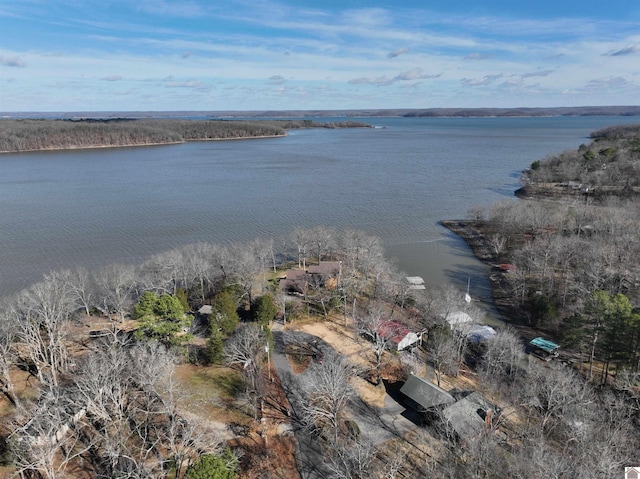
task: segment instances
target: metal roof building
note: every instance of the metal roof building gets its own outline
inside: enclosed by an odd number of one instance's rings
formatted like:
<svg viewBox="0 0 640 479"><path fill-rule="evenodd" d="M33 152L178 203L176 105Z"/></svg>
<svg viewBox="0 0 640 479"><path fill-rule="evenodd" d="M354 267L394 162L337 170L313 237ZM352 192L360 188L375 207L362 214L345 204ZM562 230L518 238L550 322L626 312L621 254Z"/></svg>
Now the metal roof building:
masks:
<svg viewBox="0 0 640 479"><path fill-rule="evenodd" d="M455 398L443 389L430 382L411 374L400 390L407 397L425 411L434 407L442 405L450 404L455 402Z"/></svg>

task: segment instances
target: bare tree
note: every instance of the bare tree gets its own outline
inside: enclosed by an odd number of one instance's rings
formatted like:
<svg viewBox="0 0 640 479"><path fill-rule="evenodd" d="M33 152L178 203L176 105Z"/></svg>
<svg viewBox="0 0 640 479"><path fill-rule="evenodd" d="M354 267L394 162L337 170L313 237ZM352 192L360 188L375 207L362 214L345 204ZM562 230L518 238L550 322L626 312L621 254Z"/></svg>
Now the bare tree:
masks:
<svg viewBox="0 0 640 479"><path fill-rule="evenodd" d="M266 358L268 343L268 337L264 330L257 324L250 323L237 328L233 336L229 339L225 345L225 362L230 366L235 367L240 370L244 378L246 392L254 412L254 418L258 419L259 402L264 388L263 381L263 371Z"/></svg>
<svg viewBox="0 0 640 479"><path fill-rule="evenodd" d="M349 381L354 374L353 370L344 357L331 350L324 355L322 364L313 364L302 379L301 384L302 391L306 399L303 403L303 416L308 427L331 433L332 440L337 441L339 436L341 421L343 420L346 408L355 393Z"/></svg>
<svg viewBox="0 0 640 479"><path fill-rule="evenodd" d="M433 328L429 335L429 340L427 344L427 349L429 357L435 368L437 385L440 386L442 373L448 374L452 376L457 376L459 364L463 359L458 354L458 343L454 336L456 333L445 327Z"/></svg>
<svg viewBox="0 0 640 479"><path fill-rule="evenodd" d="M140 266L137 280L141 284L143 291L154 291L160 295L165 294L174 295L178 285L178 278L182 263L184 260L180 250L175 249L166 252L154 255Z"/></svg>
<svg viewBox="0 0 640 479"><path fill-rule="evenodd" d="M0 307L0 385L3 393L14 406L20 407L21 403L15 391L12 378L10 372L11 367L15 364L18 357L16 349L16 343L18 336L18 325L15 320L15 317L11 315L9 305L2 304Z"/></svg>
<svg viewBox="0 0 640 479"><path fill-rule="evenodd" d="M489 237L488 241L492 248L495 254L496 258L499 258L501 253L504 251L507 242L507 238L503 235L499 233L495 233Z"/></svg>
<svg viewBox="0 0 640 479"><path fill-rule="evenodd" d="M519 370L524 364L524 351L523 346L517 334L511 328L501 328L491 340L487 341L485 345L485 352L483 356L480 370L482 375L487 382L499 383L506 380L511 381Z"/></svg>
<svg viewBox="0 0 640 479"><path fill-rule="evenodd" d="M132 294L134 290L136 276L134 267L129 265L111 264L100 271L94 276L99 289L99 302L111 319L111 313L115 313L119 315L120 321L124 320L125 313L132 301Z"/></svg>
<svg viewBox="0 0 640 479"><path fill-rule="evenodd" d="M95 288L92 277L87 269L82 267L78 267L75 269L61 272L61 276L65 277L67 284L74 299L83 310L88 317L90 314L90 309L94 302Z"/></svg>
<svg viewBox="0 0 640 479"><path fill-rule="evenodd" d="M231 255L228 262L228 265L225 269L227 276L227 281L237 284L242 290L247 306L251 305L253 298L253 290L256 280L263 271L263 264L261 264L254 249L251 244L244 244L242 245L236 245L231 248Z"/></svg>
<svg viewBox="0 0 640 479"><path fill-rule="evenodd" d="M326 463L334 478L339 479L363 479L371 477L375 463L376 455L377 450L373 444L363 438L341 437L334 441L329 441L326 446Z"/></svg>
<svg viewBox="0 0 640 479"><path fill-rule="evenodd" d="M369 306L367 310L357 321L358 334L366 336L371 342L375 358L376 379L379 385L380 380L380 375L383 363L383 356L392 338L395 334L395 325L387 318L385 305L381 302L372 302Z"/></svg>
<svg viewBox="0 0 640 479"><path fill-rule="evenodd" d="M23 477L44 477L48 479L54 479L62 477L70 477L65 473L75 459L85 454L92 445L84 443L76 432L77 422L84 416L85 412L81 406L74 406L68 399L63 390L55 389L50 389L44 399L33 408L29 408L25 413L29 420L15 429L11 436L13 459L17 474Z"/></svg>
<svg viewBox="0 0 640 479"><path fill-rule="evenodd" d="M36 370L38 378L42 384L48 384L53 387L58 386L59 374L67 369L67 361L68 357L66 336L73 307L73 298L67 282L63 276L54 273L45 276L43 281L35 284L20 294L13 308L13 317L17 320L19 329L18 339Z"/></svg>
<svg viewBox="0 0 640 479"><path fill-rule="evenodd" d="M333 250L336 246L335 234L333 230L325 226L317 226L308 231L311 239L311 246L313 252L317 258L318 263Z"/></svg>
<svg viewBox="0 0 640 479"><path fill-rule="evenodd" d="M306 259L309 252L310 247L312 243L312 239L309 230L298 227L293 230L291 235L291 239L297 249L298 267L306 271Z"/></svg>

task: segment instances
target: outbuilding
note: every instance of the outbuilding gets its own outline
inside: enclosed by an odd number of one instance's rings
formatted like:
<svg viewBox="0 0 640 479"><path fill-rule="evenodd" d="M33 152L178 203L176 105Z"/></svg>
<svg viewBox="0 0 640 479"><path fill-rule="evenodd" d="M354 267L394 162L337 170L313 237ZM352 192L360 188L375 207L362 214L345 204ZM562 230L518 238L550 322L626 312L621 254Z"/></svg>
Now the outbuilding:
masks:
<svg viewBox="0 0 640 479"><path fill-rule="evenodd" d="M400 390L407 398L407 404L421 413L425 413L438 407L451 404L455 402L455 398L446 391L438 386L426 380L411 374Z"/></svg>
<svg viewBox="0 0 640 479"><path fill-rule="evenodd" d="M378 334L392 344L395 350L401 351L417 344L421 340L417 333L411 331L404 325L395 321L388 320L381 323L378 329Z"/></svg>

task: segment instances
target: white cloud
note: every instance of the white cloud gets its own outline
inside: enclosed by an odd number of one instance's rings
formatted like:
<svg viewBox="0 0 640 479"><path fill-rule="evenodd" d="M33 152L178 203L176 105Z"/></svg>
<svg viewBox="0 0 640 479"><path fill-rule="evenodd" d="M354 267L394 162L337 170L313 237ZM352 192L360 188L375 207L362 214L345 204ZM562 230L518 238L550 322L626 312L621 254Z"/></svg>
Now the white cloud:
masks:
<svg viewBox="0 0 640 479"><path fill-rule="evenodd" d="M625 47L618 50L608 52L604 56L613 56L611 57L636 54L640 54L640 43L638 44L629 45Z"/></svg>
<svg viewBox="0 0 640 479"><path fill-rule="evenodd" d="M532 72L521 75L522 78L539 77L545 77L549 75L555 71L553 70L539 70L541 71Z"/></svg>
<svg viewBox="0 0 640 479"><path fill-rule="evenodd" d="M464 58L467 60L484 60L490 58L490 56L489 55L476 52L475 52L467 54Z"/></svg>
<svg viewBox="0 0 640 479"><path fill-rule="evenodd" d="M421 68L415 68L401 73L394 78L394 80L399 81L409 81L416 80L434 78L439 78L442 74L424 74Z"/></svg>
<svg viewBox="0 0 640 479"><path fill-rule="evenodd" d="M369 84L379 86L388 86L400 81L414 81L439 77L443 74L425 74L421 68L413 68L413 69L403 72L391 78L386 76L368 77L362 77L349 80L348 83L353 85L364 84Z"/></svg>
<svg viewBox="0 0 640 479"><path fill-rule="evenodd" d="M463 78L461 81L464 85L473 87L476 86L483 86L488 85L503 77L503 74L496 74L492 75L486 75L480 78L476 78L472 79Z"/></svg>
<svg viewBox="0 0 640 479"><path fill-rule="evenodd" d="M379 86L387 86L392 84L395 80L391 78L387 78L386 76L380 76L378 77L362 77L349 80L348 83L353 85L368 84Z"/></svg>
<svg viewBox="0 0 640 479"><path fill-rule="evenodd" d="M27 63L18 56L0 55L0 65L10 67L24 68L27 67Z"/></svg>
<svg viewBox="0 0 640 479"><path fill-rule="evenodd" d="M409 48L402 48L391 51L387 54L387 58L395 58L403 54L405 54L409 52Z"/></svg>
<svg viewBox="0 0 640 479"><path fill-rule="evenodd" d="M192 80L187 81L169 81L165 83L165 88L180 88L191 89L201 91L211 91L211 86L206 83L202 81Z"/></svg>

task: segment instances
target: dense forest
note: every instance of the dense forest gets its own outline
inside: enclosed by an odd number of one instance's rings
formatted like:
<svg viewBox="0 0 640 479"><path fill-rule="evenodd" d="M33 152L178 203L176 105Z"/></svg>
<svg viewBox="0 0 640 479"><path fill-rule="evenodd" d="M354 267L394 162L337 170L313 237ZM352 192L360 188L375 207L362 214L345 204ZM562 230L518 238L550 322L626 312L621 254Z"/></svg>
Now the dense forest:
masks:
<svg viewBox="0 0 640 479"><path fill-rule="evenodd" d="M74 120L0 120L0 152L15 152L36 150L148 145L153 144L164 144L200 140L216 140L284 136L287 129L320 127L324 128L369 127L366 124L348 121L319 123L308 120L236 121L214 120L132 119Z"/></svg>
<svg viewBox="0 0 640 479"><path fill-rule="evenodd" d="M329 227L297 228L279 245L269 238L228 245L197 243L159 254L138 265L113 264L96 271L76 269L55 272L0 303L0 473L27 478L296 478L313 471L332 478L470 477L475 478L552 477L608 478L623 474L624 466L640 464L640 202L620 189L638 173L637 127L596 131L592 144L536 162L523 178L527 185L540 182L533 177L562 169L563 160L582 162L583 169L561 177L561 195L516 199L470 209L471 219L449 224L466 236L477 255L492 265L495 300L505 320L488 339L473 341L473 324L456 324L447 318L465 316L481 323L484 316L471 299L450 285L419 290L385 258L380 240L359 230L337 231ZM606 170L624 167L627 175L596 176L609 192L599 195L563 183L589 181L590 153L599 157L602 149L612 149ZM431 403L414 406L398 390L419 375ZM560 354L535 356L526 344L538 334L561 344ZM408 352L394 349L394 336L404 329L419 333L422 341ZM393 335L382 332L393 322Z"/></svg>

